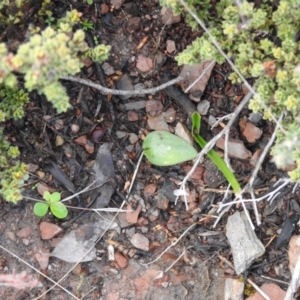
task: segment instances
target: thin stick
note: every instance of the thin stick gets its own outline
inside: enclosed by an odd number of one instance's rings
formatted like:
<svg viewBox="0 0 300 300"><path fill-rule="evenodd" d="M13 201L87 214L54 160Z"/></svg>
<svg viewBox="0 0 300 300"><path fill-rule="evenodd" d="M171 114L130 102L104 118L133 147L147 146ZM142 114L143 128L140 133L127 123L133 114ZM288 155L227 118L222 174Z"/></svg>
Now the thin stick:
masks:
<svg viewBox="0 0 300 300"><path fill-rule="evenodd" d="M233 172L234 172L231 166L228 154L228 144L229 136L229 132L228 130L225 134L224 149L224 160L229 169Z"/></svg>
<svg viewBox="0 0 300 300"><path fill-rule="evenodd" d="M272 281L287 285L289 285L287 282L280 280L270 277L264 275L260 275L261 277L269 280Z"/></svg>
<svg viewBox="0 0 300 300"><path fill-rule="evenodd" d="M32 269L36 272L50 281L56 285L54 286L58 286L59 287L67 293L74 298L78 300L80 300L80 299L76 297L76 296L60 285L52 279L44 274L34 267L32 266L21 258L19 257L15 254L9 250L0 245L1 250L2 249L11 255L16 258L23 263Z"/></svg>
<svg viewBox="0 0 300 300"><path fill-rule="evenodd" d="M186 253L187 249L185 249L178 257L164 272L166 273L167 272L180 260L182 256Z"/></svg>
<svg viewBox="0 0 300 300"><path fill-rule="evenodd" d="M279 128L278 124L281 123L282 120L284 115L284 112L282 112L278 120L278 122L271 137L269 141L265 147L263 152L262 153L254 170L249 181L249 185L251 189L252 188L255 180L257 178L257 174L266 156L269 152L269 150L273 144L276 138Z"/></svg>
<svg viewBox="0 0 300 300"><path fill-rule="evenodd" d="M269 201L272 201L278 194L281 189L290 183L291 183L291 180L288 178L284 178L279 181L283 182L281 185L274 190L258 198L252 199L246 199L240 198L240 200L236 200L226 203L221 203L219 209L223 209L221 208L226 207L233 205L234 204L251 202L255 201L258 202L263 200L266 199Z"/></svg>
<svg viewBox="0 0 300 300"><path fill-rule="evenodd" d="M64 76L59 78L62 79L80 83L94 88L102 92L102 94L122 95L126 95L137 96L148 94L153 94L161 90L165 89L165 88L181 81L188 77L190 75L188 71L184 76L179 76L176 78L168 82L153 88L137 90L119 90L107 88L90 80L72 76Z"/></svg>
<svg viewBox="0 0 300 300"><path fill-rule="evenodd" d="M161 258L165 253L179 242L185 235L190 229L197 225L196 223L194 224L193 224L186 229L180 236L180 237L171 243L158 257L150 262L145 264L142 264L146 266L151 264L155 262Z"/></svg>
<svg viewBox="0 0 300 300"><path fill-rule="evenodd" d="M296 292L298 287L299 287L300 273L300 256L299 254L298 259L296 265L294 269L294 271L287 291L284 300L292 300L293 298L294 293Z"/></svg>
<svg viewBox="0 0 300 300"><path fill-rule="evenodd" d="M259 294L267 300L271 300L270 297L263 292L251 279L247 279L247 282L249 282Z"/></svg>
<svg viewBox="0 0 300 300"><path fill-rule="evenodd" d="M213 64L215 64L216 61L214 60L212 60L209 65L205 68L197 79L191 84L190 85L184 92L186 93L201 79L206 73Z"/></svg>

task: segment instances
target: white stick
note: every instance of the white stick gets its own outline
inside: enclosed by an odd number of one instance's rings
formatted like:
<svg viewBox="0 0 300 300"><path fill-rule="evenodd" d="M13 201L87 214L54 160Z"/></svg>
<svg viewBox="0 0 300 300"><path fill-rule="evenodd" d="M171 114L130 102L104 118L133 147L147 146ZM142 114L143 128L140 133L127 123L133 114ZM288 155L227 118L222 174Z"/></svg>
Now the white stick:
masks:
<svg viewBox="0 0 300 300"><path fill-rule="evenodd" d="M292 278L285 296L284 300L292 300L293 298L294 293L296 292L298 287L299 287L300 271L300 255L299 255L292 277Z"/></svg>

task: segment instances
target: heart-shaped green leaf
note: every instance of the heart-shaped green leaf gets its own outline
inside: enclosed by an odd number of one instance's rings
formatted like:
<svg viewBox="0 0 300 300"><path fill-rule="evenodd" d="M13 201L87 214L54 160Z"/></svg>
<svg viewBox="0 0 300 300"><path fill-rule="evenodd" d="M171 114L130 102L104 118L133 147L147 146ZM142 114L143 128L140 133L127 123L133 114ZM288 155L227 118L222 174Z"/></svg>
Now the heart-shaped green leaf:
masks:
<svg viewBox="0 0 300 300"><path fill-rule="evenodd" d="M50 209L53 215L60 219L66 218L68 214L68 211L66 207L63 203L58 202L54 202L56 203L50 204Z"/></svg>
<svg viewBox="0 0 300 300"><path fill-rule="evenodd" d="M50 202L59 202L61 200L61 196L59 192L55 192L51 194L50 198Z"/></svg>
<svg viewBox="0 0 300 300"><path fill-rule="evenodd" d="M144 153L148 160L153 164L159 166L168 166L177 164L186 161L194 159L197 155L197 151L185 140L175 135L165 131L155 131L148 134L143 143L143 147Z"/></svg>
<svg viewBox="0 0 300 300"><path fill-rule="evenodd" d="M43 194L43 199L46 201L50 201L51 197L51 195L49 191L45 191Z"/></svg>
<svg viewBox="0 0 300 300"><path fill-rule="evenodd" d="M49 205L46 203L39 202L34 205L34 214L37 216L41 217L45 216L48 211Z"/></svg>

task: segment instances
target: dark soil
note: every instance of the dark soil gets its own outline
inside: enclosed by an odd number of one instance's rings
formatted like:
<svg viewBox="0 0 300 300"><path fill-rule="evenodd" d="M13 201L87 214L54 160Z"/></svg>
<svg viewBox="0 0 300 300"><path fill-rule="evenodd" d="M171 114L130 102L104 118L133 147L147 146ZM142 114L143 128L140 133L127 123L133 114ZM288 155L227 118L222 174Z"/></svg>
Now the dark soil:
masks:
<svg viewBox="0 0 300 300"><path fill-rule="evenodd" d="M142 197L143 208L136 223L122 229L120 233L113 236L108 232L96 245L98 259L83 263L68 275L60 284L79 298L86 295L84 299L223 299L225 278L236 275L220 257L232 260L230 249L225 236L225 227L228 215L243 208L232 208L213 229L214 217L209 216L212 205L222 201L223 194L206 189L225 190L227 183L216 167L208 159L199 166L196 173L188 183L192 203L188 212L181 200L175 205L173 191L184 177L191 166L191 162L169 167L154 167L144 158L140 166L130 199L136 209ZM179 121L190 128L187 108L179 105L175 96L183 93L179 87L173 87L150 96L133 97L123 100L116 96L109 97L102 95L93 89L74 82L62 81L68 92L73 109L59 115L43 96L34 93L30 93L30 103L25 107L26 115L22 120L6 122L4 132L11 143L20 147L22 161L30 165L30 178L24 187L24 195L37 199L42 199L35 186L39 183L61 193L63 199L83 189L93 180L92 164L101 145L109 142L113 164L107 166L114 175L109 184L112 188L110 197L91 204L98 196L89 191L65 203L78 208L89 207L119 207L126 196L141 151L142 139L152 129L148 126L146 108L125 110L125 104L152 99L159 100L163 105L163 111L173 107L176 112L176 120L168 125L172 132ZM201 33L194 33L183 21L164 27L157 0L127 2L118 9L112 9L104 15L100 13L100 2L90 6L72 1L56 1L52 3L55 18L61 17L71 7L83 12L84 19L93 21L95 29L88 32L88 36L97 38L99 42L112 45L111 55L106 62L115 70L111 75L105 75L105 66L92 64L84 68L79 76L114 88L118 79L124 74L128 74L134 85L142 84L144 88L157 86L165 80L179 75L181 69L173 58ZM0 245L14 254L1 250L1 273L25 272L32 274L42 282L43 287L18 291L10 287L0 287L0 299L35 299L54 284L30 268L23 260L57 282L75 265L51 256L47 269L42 270L36 258L35 253L52 251L59 239L79 226L100 219L96 213L70 209L66 220L60 221L49 213L41 219L33 214L33 201L25 199L16 205L1 201ZM278 278L287 284L276 283L285 290L290 280L286 250L288 241L298 220L299 208L299 192L292 194L292 187L288 186L275 199L270 206L267 202L259 204L259 212L262 216L262 225L256 228L256 234L265 246L283 225L288 216L295 215L286 235L276 239L268 246L265 254L243 275L250 278L258 285ZM241 85L232 85L226 78L230 71L227 65L216 65L202 97L210 102L209 116L221 117L232 112L238 103L232 100L245 96ZM261 169L255 187L260 195L270 190L274 182L287 175L276 169L268 157ZM265 145L273 131L273 124L261 120L257 125L264 133L256 143L248 143L241 133L238 120L231 129L230 137L242 140L252 153ZM248 160L231 159L232 166L241 184L245 186L254 168ZM42 221L58 225L64 230L59 236L50 240L42 240L39 226ZM124 268L108 260L107 249L110 240L115 241L116 250L130 263ZM129 241L134 233L140 233L150 241L149 251L136 250ZM141 265L153 260L193 223L197 223L175 247L171 248L159 261L147 266ZM136 67L137 58L140 53L156 62L151 71L142 74ZM202 135L208 141L221 130L220 126L210 130L207 116L203 116ZM57 286L41 299L72 299L70 295ZM176 51L170 54L165 50L168 39L175 41ZM43 27L42 20L27 18L25 26L32 22ZM12 40L12 34L17 27L7 32L3 40ZM20 229L29 228L28 236L20 238ZM250 111L245 108L239 118L249 117ZM88 139L84 144L79 145L77 138L84 136ZM160 277L158 272L169 267L175 265ZM57 136L63 140L63 145L57 146ZM137 48L144 38L148 39L141 48ZM21 43L25 36L13 38ZM189 107L196 109L196 103L191 102ZM78 127L78 132L72 131L74 124ZM139 138L133 143L130 136ZM176 260L185 251L184 255L175 264ZM126 133L120 138L120 132ZM78 288L81 279L83 284Z"/></svg>

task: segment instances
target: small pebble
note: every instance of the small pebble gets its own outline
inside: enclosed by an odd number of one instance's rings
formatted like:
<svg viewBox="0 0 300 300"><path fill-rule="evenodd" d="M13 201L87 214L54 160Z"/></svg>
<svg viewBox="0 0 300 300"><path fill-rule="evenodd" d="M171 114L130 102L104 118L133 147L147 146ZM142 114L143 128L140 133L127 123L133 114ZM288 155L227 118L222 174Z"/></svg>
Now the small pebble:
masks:
<svg viewBox="0 0 300 300"><path fill-rule="evenodd" d="M199 102L197 106L197 111L198 111L200 115L207 115L208 112L210 107L210 102L207 100L203 100Z"/></svg>
<svg viewBox="0 0 300 300"><path fill-rule="evenodd" d="M259 112L255 113L250 113L249 120L251 122L254 124L258 123L262 118L263 116L263 114Z"/></svg>

